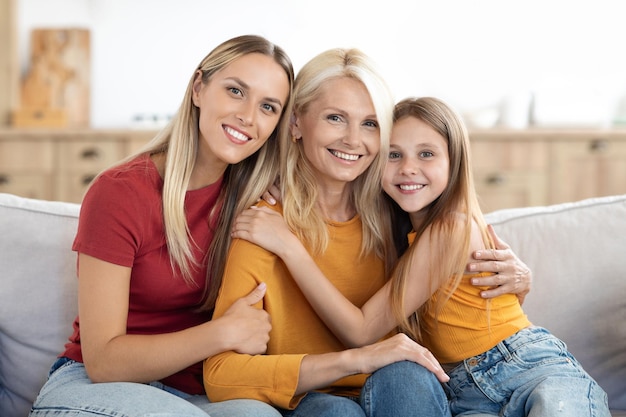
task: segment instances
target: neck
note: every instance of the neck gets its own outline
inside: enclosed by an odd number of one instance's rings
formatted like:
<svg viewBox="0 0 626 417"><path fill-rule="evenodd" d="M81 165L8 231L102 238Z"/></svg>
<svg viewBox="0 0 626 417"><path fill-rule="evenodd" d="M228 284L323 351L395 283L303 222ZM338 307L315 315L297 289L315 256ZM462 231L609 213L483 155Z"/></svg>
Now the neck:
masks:
<svg viewBox="0 0 626 417"><path fill-rule="evenodd" d="M426 209L415 212L409 213L409 216L413 229L416 230L420 227L425 220L425 219L427 211Z"/></svg>
<svg viewBox="0 0 626 417"><path fill-rule="evenodd" d="M324 218L334 221L343 222L350 220L356 215L356 209L350 199L350 189L349 184L343 184L343 186L334 188L324 187L319 187L319 191L317 205Z"/></svg>
<svg viewBox="0 0 626 417"><path fill-rule="evenodd" d="M189 182L188 190L193 190L202 188L214 183L223 175L228 165L228 164L210 155L205 155L201 152L198 152L193 170Z"/></svg>

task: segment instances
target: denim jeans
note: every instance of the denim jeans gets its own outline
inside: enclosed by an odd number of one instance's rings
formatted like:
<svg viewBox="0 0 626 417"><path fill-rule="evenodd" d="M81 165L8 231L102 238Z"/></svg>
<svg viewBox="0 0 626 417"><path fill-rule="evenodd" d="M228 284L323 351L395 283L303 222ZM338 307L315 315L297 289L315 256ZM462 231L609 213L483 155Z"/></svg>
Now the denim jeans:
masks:
<svg viewBox="0 0 626 417"><path fill-rule="evenodd" d="M546 329L539 327L530 327L520 331L506 339L485 353L466 359L449 373L450 379L447 385L452 415L490 415L506 417L556 417L610 417L607 395L595 381L587 374L579 363L567 350L565 343L554 336Z"/></svg>
<svg viewBox="0 0 626 417"><path fill-rule="evenodd" d="M30 413L32 417L54 416L59 417L99 416L122 417L154 416L165 417L233 417L237 416L272 417L280 417L280 413L272 407L259 401L249 400L235 400L216 403L210 403L206 395L190 395L159 383L146 384L125 382L103 383L92 383L88 376L82 363L61 358L53 366L48 380L41 390Z"/></svg>
<svg viewBox="0 0 626 417"><path fill-rule="evenodd" d="M416 363L405 361L392 364L380 369L372 374L366 381L363 387L359 398L352 398L336 396L331 394L316 392L309 392L294 410L281 410L284 417L416 417L435 417L450 416L449 406L442 386L432 373Z"/></svg>

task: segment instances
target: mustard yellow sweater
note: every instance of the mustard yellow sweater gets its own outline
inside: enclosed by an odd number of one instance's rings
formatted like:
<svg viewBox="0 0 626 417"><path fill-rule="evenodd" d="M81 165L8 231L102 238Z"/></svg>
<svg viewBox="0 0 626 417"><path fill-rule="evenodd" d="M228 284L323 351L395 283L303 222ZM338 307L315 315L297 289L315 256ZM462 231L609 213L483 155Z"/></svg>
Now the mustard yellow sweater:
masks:
<svg viewBox="0 0 626 417"><path fill-rule="evenodd" d="M272 325L267 354L251 356L230 351L208 358L204 364L204 383L208 397L213 402L241 398L256 399L286 409L294 409L302 397L294 395L298 383L301 361L305 355L345 350L345 348L318 317L293 280L282 260L275 255L245 240L235 240L231 247L220 292L213 317L220 317L236 299L246 295L261 282L267 283L267 292L259 308L263 308L271 315ZM362 222L358 216L348 222L327 224L332 238L325 253L314 258L323 273L351 302L360 307L379 289L384 285L385 277L383 261L374 255L359 259L362 236ZM322 391L339 395L358 395L367 375L356 375L339 380Z"/></svg>

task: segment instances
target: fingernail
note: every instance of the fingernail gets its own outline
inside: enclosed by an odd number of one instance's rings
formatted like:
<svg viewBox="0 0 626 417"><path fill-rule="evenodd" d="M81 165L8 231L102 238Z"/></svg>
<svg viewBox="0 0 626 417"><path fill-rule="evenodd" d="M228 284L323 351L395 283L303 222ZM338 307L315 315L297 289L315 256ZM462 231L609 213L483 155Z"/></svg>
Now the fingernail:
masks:
<svg viewBox="0 0 626 417"><path fill-rule="evenodd" d="M480 257L482 254L482 252L480 251L476 251L476 257Z"/></svg>

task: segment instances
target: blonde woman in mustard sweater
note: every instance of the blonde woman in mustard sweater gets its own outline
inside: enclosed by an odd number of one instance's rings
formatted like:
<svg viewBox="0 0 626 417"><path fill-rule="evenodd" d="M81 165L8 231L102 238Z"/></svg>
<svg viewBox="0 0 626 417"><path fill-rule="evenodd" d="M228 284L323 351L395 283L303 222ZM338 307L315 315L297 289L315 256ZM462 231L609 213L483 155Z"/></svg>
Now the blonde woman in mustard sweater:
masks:
<svg viewBox="0 0 626 417"><path fill-rule="evenodd" d="M337 336L348 345L359 346L377 339L399 324L401 330L430 349L449 372L450 380L446 385L453 415L527 416L610 417L606 394L567 350L565 344L543 328L533 326L524 313L518 300L512 293L488 300L480 296L480 290L470 282L483 274L471 274L466 269L471 252L494 249L494 242L479 208L472 181L468 134L459 116L442 101L432 98L404 99L396 106L388 162L382 184L393 212L397 251L402 254L389 283L360 308L350 303L322 274L296 239L275 216L264 217L263 225L272 227L272 237L247 221L234 227L250 232L249 238L279 253L310 302Z"/></svg>
<svg viewBox="0 0 626 417"><path fill-rule="evenodd" d="M291 132L281 136L281 168L282 206L276 207L298 233L324 272L351 302L361 305L384 285L394 257L385 245L390 238L389 216L380 216L378 208L381 204L380 181L387 153L392 123L393 99L388 88L368 58L358 50L333 49L316 56L301 69L294 85ZM212 356L204 363L204 381L207 394L212 402L240 398L252 398L272 404L285 416L437 416L449 416L448 403L440 383L448 378L430 353L404 335L399 334L365 347L346 350L309 305L280 258L258 246L244 240L233 240L214 314L218 319L234 301L264 282L267 287L266 294L260 305L273 319L266 355L252 355L232 351Z"/></svg>

